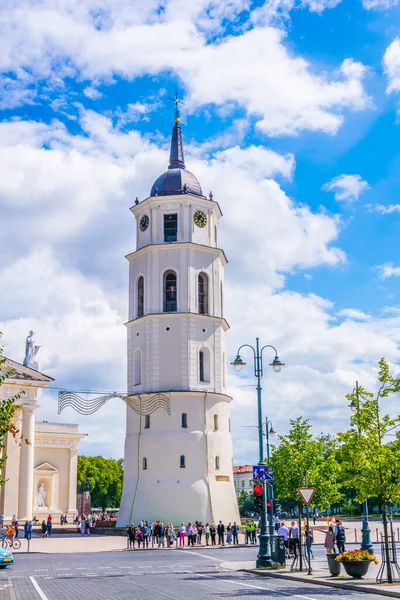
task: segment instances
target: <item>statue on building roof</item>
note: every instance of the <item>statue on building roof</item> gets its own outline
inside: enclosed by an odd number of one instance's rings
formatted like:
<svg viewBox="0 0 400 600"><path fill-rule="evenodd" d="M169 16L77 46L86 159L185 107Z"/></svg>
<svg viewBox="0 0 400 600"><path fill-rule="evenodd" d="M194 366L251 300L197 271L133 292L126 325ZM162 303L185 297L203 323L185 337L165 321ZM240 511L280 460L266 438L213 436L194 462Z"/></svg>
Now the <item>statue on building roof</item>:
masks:
<svg viewBox="0 0 400 600"><path fill-rule="evenodd" d="M25 356L23 363L24 366L28 367L35 363L35 359L38 352L41 346L36 345L35 334L33 330L30 330L28 335L26 339L26 343Z"/></svg>

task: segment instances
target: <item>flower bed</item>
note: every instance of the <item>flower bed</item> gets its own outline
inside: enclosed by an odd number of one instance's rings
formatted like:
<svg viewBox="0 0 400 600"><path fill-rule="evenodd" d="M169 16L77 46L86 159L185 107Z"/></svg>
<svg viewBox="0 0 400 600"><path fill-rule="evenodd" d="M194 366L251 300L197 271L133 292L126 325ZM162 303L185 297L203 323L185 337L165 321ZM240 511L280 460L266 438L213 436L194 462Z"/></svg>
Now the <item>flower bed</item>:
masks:
<svg viewBox="0 0 400 600"><path fill-rule="evenodd" d="M351 562L370 561L376 564L379 562L377 558L367 550L362 550L358 550L346 551L340 554L336 557L336 561L343 562Z"/></svg>

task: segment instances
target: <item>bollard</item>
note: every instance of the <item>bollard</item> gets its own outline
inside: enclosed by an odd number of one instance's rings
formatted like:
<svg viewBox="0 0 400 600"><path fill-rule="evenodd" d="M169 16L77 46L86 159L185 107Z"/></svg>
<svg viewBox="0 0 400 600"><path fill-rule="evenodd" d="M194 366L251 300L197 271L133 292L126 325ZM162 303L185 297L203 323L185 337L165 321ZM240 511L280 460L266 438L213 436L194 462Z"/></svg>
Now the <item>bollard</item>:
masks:
<svg viewBox="0 0 400 600"><path fill-rule="evenodd" d="M379 542L378 535L378 528L376 528L376 542L378 543Z"/></svg>
<svg viewBox="0 0 400 600"><path fill-rule="evenodd" d="M28 542L27 547L28 545L27 551L29 554L30 550L30 538L28 538L27 541Z"/></svg>
<svg viewBox="0 0 400 600"><path fill-rule="evenodd" d="M397 533L398 541L400 541L399 532L399 528L397 528Z"/></svg>
<svg viewBox="0 0 400 600"><path fill-rule="evenodd" d="M357 543L357 532L356 528L354 529L355 535L355 543Z"/></svg>
<svg viewBox="0 0 400 600"><path fill-rule="evenodd" d="M152 541L152 548L154 548L154 536L151 537Z"/></svg>

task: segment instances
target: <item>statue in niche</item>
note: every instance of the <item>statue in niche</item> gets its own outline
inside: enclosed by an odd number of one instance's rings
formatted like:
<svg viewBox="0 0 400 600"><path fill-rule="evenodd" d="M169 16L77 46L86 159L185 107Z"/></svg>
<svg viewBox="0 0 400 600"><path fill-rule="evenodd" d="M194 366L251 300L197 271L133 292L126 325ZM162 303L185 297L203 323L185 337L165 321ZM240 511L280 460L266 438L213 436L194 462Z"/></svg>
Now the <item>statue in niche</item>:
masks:
<svg viewBox="0 0 400 600"><path fill-rule="evenodd" d="M41 508L45 507L45 500L47 493L44 485L43 482L38 486L37 491L37 508Z"/></svg>
<svg viewBox="0 0 400 600"><path fill-rule="evenodd" d="M25 356L23 363L24 366L28 367L29 365L34 363L37 354L41 346L37 346L33 330L30 331L26 339L26 343Z"/></svg>

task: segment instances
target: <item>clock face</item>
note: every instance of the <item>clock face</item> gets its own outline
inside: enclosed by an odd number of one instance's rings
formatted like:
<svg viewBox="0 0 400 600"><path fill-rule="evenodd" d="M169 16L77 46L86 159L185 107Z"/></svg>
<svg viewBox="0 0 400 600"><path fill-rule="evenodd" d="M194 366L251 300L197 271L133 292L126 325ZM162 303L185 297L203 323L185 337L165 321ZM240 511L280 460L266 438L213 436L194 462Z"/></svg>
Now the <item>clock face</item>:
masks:
<svg viewBox="0 0 400 600"><path fill-rule="evenodd" d="M141 231L145 231L148 227L149 223L149 218L147 215L143 215L140 221L140 229Z"/></svg>
<svg viewBox="0 0 400 600"><path fill-rule="evenodd" d="M195 212L193 217L195 224L199 227L205 227L207 224L207 218L206 214L199 210Z"/></svg>

